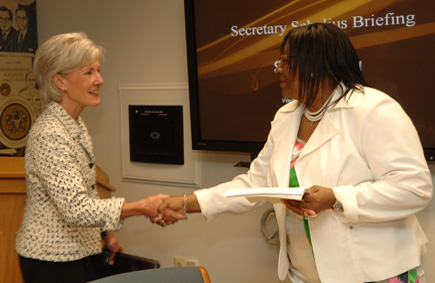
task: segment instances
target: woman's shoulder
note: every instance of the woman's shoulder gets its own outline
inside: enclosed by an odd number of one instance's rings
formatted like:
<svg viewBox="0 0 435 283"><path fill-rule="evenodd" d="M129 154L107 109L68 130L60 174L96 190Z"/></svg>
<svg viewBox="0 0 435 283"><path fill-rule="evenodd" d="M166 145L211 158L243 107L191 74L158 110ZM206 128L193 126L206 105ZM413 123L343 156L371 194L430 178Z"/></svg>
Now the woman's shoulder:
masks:
<svg viewBox="0 0 435 283"><path fill-rule="evenodd" d="M35 121L34 126L33 124L32 129L38 129L39 132L49 131L60 127L62 123L60 121L56 116L51 113L47 112L43 112Z"/></svg>
<svg viewBox="0 0 435 283"><path fill-rule="evenodd" d="M367 111L370 109L382 107L388 105L399 105L399 103L393 98L391 96L380 90L372 87L360 87L350 92L337 104L338 108L339 106L352 108L356 110Z"/></svg>
<svg viewBox="0 0 435 283"><path fill-rule="evenodd" d="M68 132L61 121L55 115L45 112L43 112L36 120L30 130L28 140L28 144L35 140L43 140L47 141L54 137L57 141L61 137L68 137Z"/></svg>
<svg viewBox="0 0 435 283"><path fill-rule="evenodd" d="M408 116L401 105L393 98L381 90L371 87L363 87L363 89L350 93L337 105L335 109L342 109L347 117L365 124L367 124L371 121L377 123L380 121L402 120L407 118Z"/></svg>

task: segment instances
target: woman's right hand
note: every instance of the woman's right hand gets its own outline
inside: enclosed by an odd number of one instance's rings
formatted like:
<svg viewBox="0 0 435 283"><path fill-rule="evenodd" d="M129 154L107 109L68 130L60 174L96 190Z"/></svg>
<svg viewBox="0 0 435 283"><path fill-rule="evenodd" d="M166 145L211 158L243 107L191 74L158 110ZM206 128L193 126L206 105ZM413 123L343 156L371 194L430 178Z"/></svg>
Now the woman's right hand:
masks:
<svg viewBox="0 0 435 283"><path fill-rule="evenodd" d="M163 199L164 199L170 196L166 194L157 194L138 201L132 202L124 203L121 211L120 220L130 217L135 216L143 215L149 218L157 217L159 213L158 208L161 203Z"/></svg>
<svg viewBox="0 0 435 283"><path fill-rule="evenodd" d="M187 200L187 195L186 198L186 208L185 205L185 196L170 196L172 197L165 198L159 206L158 209L159 215L155 218L150 218L150 222L158 224L164 227L166 225L175 223L180 220L184 220L187 219L186 213L187 205L188 205Z"/></svg>

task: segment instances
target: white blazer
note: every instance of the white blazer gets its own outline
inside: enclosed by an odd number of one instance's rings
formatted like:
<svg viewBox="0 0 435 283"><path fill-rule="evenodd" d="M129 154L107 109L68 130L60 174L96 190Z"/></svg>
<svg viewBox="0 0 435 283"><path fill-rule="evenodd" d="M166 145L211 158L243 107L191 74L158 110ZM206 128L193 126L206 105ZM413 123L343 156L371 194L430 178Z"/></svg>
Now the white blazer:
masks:
<svg viewBox="0 0 435 283"><path fill-rule="evenodd" d="M327 210L309 220L310 232L318 273L322 282L367 282L387 279L420 265L421 256L426 252L427 239L414 214L428 206L432 197L432 181L417 132L411 121L399 104L381 91L365 87L363 93L357 91L341 100L326 113L302 151L295 165L299 183L303 187L319 185L333 188L335 196L343 205L343 211ZM288 187L291 156L303 111L295 101L282 107L276 114L267 142L258 157L253 161L247 174L237 176L232 181L207 189L195 191L203 214L209 222L218 215L242 213L264 203L251 203L244 198L225 198L223 193L230 188L269 187ZM289 264L286 251L286 208L278 202L274 207L279 228L280 246L278 269L279 279L284 280L288 272ZM290 212L290 223L301 221L300 216Z"/></svg>

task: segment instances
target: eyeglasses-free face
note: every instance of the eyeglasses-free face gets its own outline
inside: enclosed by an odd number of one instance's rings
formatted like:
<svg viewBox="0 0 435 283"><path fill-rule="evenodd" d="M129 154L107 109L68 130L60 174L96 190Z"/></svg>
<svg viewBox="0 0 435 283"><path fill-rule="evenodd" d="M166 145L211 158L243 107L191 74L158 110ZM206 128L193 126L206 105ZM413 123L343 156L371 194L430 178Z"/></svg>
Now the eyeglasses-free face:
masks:
<svg viewBox="0 0 435 283"><path fill-rule="evenodd" d="M29 19L27 16L25 11L21 10L19 11L17 11L16 21L18 26L20 30L25 30L27 27Z"/></svg>

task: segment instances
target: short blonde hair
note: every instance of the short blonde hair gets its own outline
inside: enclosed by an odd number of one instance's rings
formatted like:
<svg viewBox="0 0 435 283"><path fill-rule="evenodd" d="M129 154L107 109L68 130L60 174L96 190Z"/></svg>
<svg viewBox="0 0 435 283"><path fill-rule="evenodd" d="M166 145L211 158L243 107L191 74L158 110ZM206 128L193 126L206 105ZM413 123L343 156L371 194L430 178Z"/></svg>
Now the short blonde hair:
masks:
<svg viewBox="0 0 435 283"><path fill-rule="evenodd" d="M93 63L96 61L100 61L104 60L104 48L96 44L87 37L85 33L79 32L75 33L68 33L56 35L50 38L39 47L35 55L33 70L40 91L41 101L41 105L43 108L52 101L60 101L62 97L62 91L52 81L53 76L57 74L67 77L76 69Z"/></svg>

